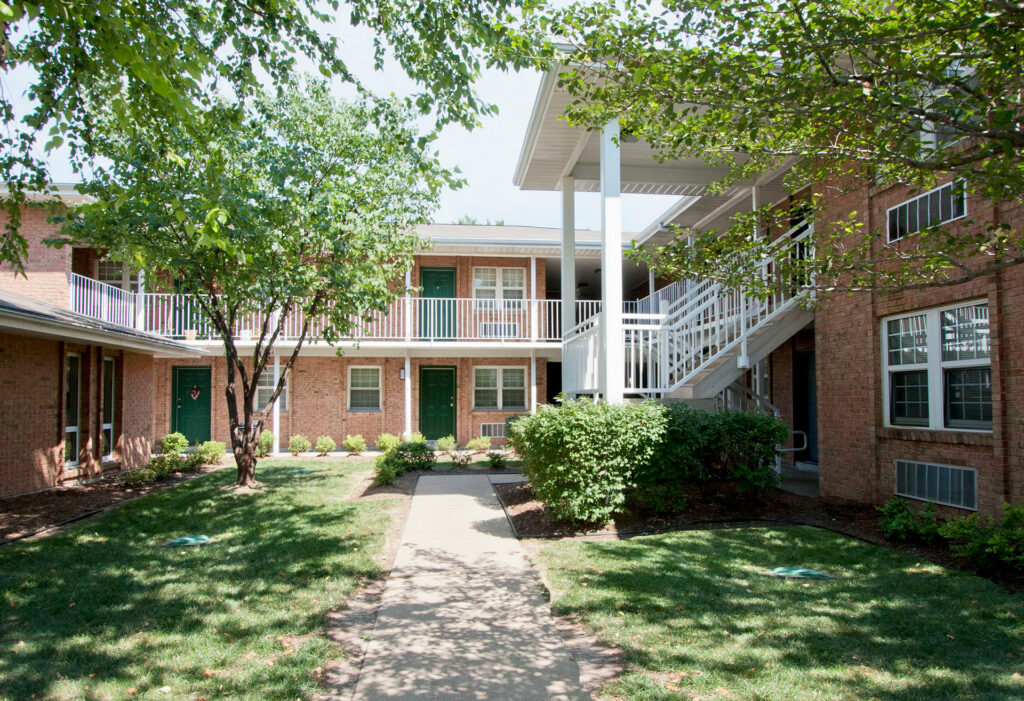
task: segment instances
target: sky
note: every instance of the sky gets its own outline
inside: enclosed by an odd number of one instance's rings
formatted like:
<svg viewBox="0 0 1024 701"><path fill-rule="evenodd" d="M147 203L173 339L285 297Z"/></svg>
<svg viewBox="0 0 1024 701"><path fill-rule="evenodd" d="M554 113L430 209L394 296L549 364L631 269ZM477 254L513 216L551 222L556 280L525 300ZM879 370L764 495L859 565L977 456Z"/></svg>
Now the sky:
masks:
<svg viewBox="0 0 1024 701"><path fill-rule="evenodd" d="M445 192L433 220L439 223L449 223L468 216L481 223L500 221L508 225L560 227L561 194L557 192L520 191L512 181L542 74L536 71L510 72L492 69L481 75L477 88L484 98L498 107L498 115L482 119L482 126L470 132L460 125L447 126L435 144L444 165L459 168L467 183L461 190ZM352 28L346 20L339 19L329 30L341 38L341 55L353 73L377 94L409 94L417 87L395 62L388 62L382 71L373 70L372 36L359 28ZM647 195L623 195L623 231L639 232L670 207L677 198ZM576 193L576 225L582 229L600 229L600 202L598 193ZM57 151L47 157L54 182L73 182L80 179L71 169L63 152ZM28 100L22 96L32 77L27 72L5 75L3 89L16 100ZM353 97L351 87L337 83L336 92L340 98ZM315 66L307 63L301 66L307 73L316 74Z"/></svg>

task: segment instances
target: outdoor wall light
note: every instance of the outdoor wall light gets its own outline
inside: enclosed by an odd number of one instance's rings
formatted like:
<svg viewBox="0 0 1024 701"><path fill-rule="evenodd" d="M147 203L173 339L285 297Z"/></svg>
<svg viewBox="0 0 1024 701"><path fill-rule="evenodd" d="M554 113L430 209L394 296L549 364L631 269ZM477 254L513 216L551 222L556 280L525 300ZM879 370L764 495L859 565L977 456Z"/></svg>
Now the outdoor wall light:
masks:
<svg viewBox="0 0 1024 701"><path fill-rule="evenodd" d="M404 381L406 378L405 368L403 367L404 368L400 368L399 377L399 379Z"/></svg>

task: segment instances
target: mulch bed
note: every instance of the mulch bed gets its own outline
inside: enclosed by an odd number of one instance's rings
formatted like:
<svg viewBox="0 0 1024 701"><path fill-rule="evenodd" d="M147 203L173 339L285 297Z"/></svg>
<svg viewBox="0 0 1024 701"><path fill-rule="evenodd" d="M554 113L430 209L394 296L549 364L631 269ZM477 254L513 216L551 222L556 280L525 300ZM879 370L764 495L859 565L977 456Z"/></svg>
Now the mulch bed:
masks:
<svg viewBox="0 0 1024 701"><path fill-rule="evenodd" d="M129 486L123 485L110 478L75 486L59 487L45 491L0 499L0 543L50 527L86 516L92 513L181 483L223 468L228 465L224 464L203 466L199 471L149 484Z"/></svg>
<svg viewBox="0 0 1024 701"><path fill-rule="evenodd" d="M546 512L543 503L536 499L529 483L494 485L519 538L592 538L613 536L626 537L648 533L692 529L734 527L774 521L822 527L876 544L906 552L914 557L947 567L979 574L1008 589L1024 592L1024 575L997 574L976 572L962 560L954 556L944 544L929 546L889 540L883 534L878 522L878 514L874 507L850 501L828 498L809 498L774 490L754 500L736 501L690 498L685 512L664 516L654 516L637 511L617 516L608 524L582 524L559 520Z"/></svg>

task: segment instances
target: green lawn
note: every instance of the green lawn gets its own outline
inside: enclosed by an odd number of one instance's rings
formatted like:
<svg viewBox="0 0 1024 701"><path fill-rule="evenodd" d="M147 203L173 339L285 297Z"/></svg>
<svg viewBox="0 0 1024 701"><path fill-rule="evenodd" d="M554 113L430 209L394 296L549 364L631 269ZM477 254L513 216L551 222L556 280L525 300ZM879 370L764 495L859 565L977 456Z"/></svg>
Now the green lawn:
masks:
<svg viewBox="0 0 1024 701"><path fill-rule="evenodd" d="M365 474L372 463L326 463L313 460L262 461L256 476L269 487L258 493L223 492L221 488L235 479L231 468L135 501L51 537L0 547L0 699L243 698L266 699L308 697L318 687L312 671L338 652L320 634L327 612L342 603L361 578L380 576L376 555L380 552L392 501L344 502L357 475ZM181 534L210 534L216 542L187 549L161 548L157 544ZM297 466L312 471L308 474L291 473Z"/></svg>
<svg viewBox="0 0 1024 701"><path fill-rule="evenodd" d="M626 699L1020 699L1024 694L1024 600L983 579L918 561L906 555L810 527L690 531L618 541L563 541L544 546L539 556L549 572L555 611L573 616L622 651L630 671L603 690L605 694ZM761 574L767 569L792 565L819 569L838 575L834 580L783 580Z"/></svg>

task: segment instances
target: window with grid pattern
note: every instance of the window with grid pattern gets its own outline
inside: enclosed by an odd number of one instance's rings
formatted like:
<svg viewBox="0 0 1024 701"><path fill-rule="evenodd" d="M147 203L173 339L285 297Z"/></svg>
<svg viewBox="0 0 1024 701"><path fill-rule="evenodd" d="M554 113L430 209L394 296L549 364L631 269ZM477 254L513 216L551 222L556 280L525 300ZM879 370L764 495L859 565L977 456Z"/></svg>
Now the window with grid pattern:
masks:
<svg viewBox="0 0 1024 701"><path fill-rule="evenodd" d="M526 406L526 368L479 367L474 369L474 409L483 410L524 410Z"/></svg>
<svg viewBox="0 0 1024 701"><path fill-rule="evenodd" d="M262 411L267 404L276 388L274 381L273 372L269 372L265 370L260 376L257 386L254 409L256 411ZM277 400L280 412L284 413L288 413L288 381L286 379L281 392Z"/></svg>
<svg viewBox="0 0 1024 701"><path fill-rule="evenodd" d="M380 381L380 367L349 367L349 409L355 411L380 411L380 398L381 394Z"/></svg>
<svg viewBox="0 0 1024 701"><path fill-rule="evenodd" d="M522 300L525 299L526 271L522 268L477 267L473 269L473 288L474 308L478 310L518 310L522 308Z"/></svg>
<svg viewBox="0 0 1024 701"><path fill-rule="evenodd" d="M910 199L888 210L887 224L888 242L895 242L909 235L931 227L937 226L966 216L966 196L965 181L957 180Z"/></svg>

